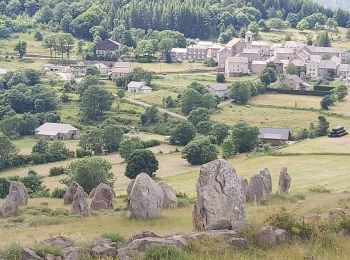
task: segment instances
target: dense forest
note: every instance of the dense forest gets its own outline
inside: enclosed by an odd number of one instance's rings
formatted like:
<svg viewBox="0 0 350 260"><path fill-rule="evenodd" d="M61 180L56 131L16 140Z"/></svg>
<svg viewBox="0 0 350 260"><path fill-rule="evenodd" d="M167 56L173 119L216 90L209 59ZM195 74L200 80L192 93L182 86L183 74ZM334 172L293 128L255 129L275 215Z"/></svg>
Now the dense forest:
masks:
<svg viewBox="0 0 350 260"><path fill-rule="evenodd" d="M162 0L80 0L76 1L70 0L2 0L0 4L0 35L4 38L12 32L19 31L29 27L34 27L39 24L52 30L61 30L71 33L77 37L88 39L112 37L126 43L131 36L129 30L133 28L138 28L146 30L174 30L182 33L188 38L199 38L204 39L212 37L217 37L229 27L238 32L254 23L261 25L263 21L276 18L289 21L292 27L296 27L298 22L304 18L317 13L321 13L327 18L333 17L337 22L339 26L345 27L349 26L349 13L340 9L333 11L309 0L174 0L170 1Z"/></svg>
<svg viewBox="0 0 350 260"><path fill-rule="evenodd" d="M350 10L350 1L346 0L314 0L314 2L318 3L325 6L337 10L335 9L342 8L344 10Z"/></svg>

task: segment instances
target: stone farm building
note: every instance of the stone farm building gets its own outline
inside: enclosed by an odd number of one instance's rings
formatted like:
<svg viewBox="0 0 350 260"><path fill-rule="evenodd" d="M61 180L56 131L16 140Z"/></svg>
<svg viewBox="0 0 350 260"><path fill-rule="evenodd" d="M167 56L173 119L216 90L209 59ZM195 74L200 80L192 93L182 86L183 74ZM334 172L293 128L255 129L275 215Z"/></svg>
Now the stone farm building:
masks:
<svg viewBox="0 0 350 260"><path fill-rule="evenodd" d="M106 39L101 41L96 44L95 49L96 56L100 57L104 57L107 55L109 55L115 53L120 49L121 45L119 42L114 41L110 39Z"/></svg>
<svg viewBox="0 0 350 260"><path fill-rule="evenodd" d="M216 96L223 100L228 98L229 97L228 88L226 84L220 83L213 83L215 84L208 85L207 88L208 91L215 96Z"/></svg>
<svg viewBox="0 0 350 260"><path fill-rule="evenodd" d="M259 128L259 136L258 136L261 142L265 144L269 144L273 146L276 146L281 145L290 140L291 138L290 130L286 128Z"/></svg>
<svg viewBox="0 0 350 260"><path fill-rule="evenodd" d="M131 81L128 85L128 92L135 93L145 94L150 93L152 92L152 88L146 86L145 82L139 82Z"/></svg>
<svg viewBox="0 0 350 260"><path fill-rule="evenodd" d="M38 138L42 138L48 140L66 140L79 139L80 137L80 131L76 128L71 125L67 124L57 123L49 123L47 122L42 125L36 129L35 130L35 137Z"/></svg>

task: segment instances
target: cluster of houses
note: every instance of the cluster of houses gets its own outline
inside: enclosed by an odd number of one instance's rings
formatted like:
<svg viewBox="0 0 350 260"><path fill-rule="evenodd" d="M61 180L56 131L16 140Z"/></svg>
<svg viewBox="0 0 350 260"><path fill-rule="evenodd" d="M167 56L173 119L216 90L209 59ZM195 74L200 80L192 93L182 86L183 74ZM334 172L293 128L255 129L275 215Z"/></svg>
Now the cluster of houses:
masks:
<svg viewBox="0 0 350 260"><path fill-rule="evenodd" d="M268 63L275 63L277 73L286 71L287 66L291 63L296 67L297 71L296 77L286 77L286 82L289 87L296 89L299 87L305 88L309 87L304 80L305 76L311 79L324 79L335 78L348 79L350 76L350 68L349 64L350 58L350 52L330 47L323 47L307 46L304 42L288 41L283 44L273 44L263 41L255 41L253 33L249 31L245 34L245 38L234 38L224 45L208 42L199 41L196 45L192 45L185 48L176 48L172 49L172 54L175 59L187 59L201 62L212 57L218 64L217 70L229 77L237 77L248 74L253 73L259 74L267 67Z"/></svg>

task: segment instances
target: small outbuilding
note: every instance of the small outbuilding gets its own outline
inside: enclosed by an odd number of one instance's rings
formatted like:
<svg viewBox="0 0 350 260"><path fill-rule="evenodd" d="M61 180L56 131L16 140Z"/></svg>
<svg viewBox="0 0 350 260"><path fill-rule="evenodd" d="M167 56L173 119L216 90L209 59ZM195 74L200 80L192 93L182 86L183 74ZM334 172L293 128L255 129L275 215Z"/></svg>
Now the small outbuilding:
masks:
<svg viewBox="0 0 350 260"><path fill-rule="evenodd" d="M207 90L212 94L215 96L219 97L219 98L224 100L228 98L229 97L228 88L226 84L220 83L215 83L207 86Z"/></svg>
<svg viewBox="0 0 350 260"><path fill-rule="evenodd" d="M128 92L135 93L145 94L150 93L152 92L152 88L146 86L145 82L141 82L131 81L128 85Z"/></svg>
<svg viewBox="0 0 350 260"><path fill-rule="evenodd" d="M67 124L57 123L52 123L46 122L35 130L35 137L38 138L42 138L48 140L68 140L79 139L80 137L80 133L79 129L76 128L71 125Z"/></svg>
<svg viewBox="0 0 350 260"><path fill-rule="evenodd" d="M260 133L258 137L262 143L267 144L274 146L282 145L283 144L291 139L291 136L290 129L284 128L259 128L259 133Z"/></svg>

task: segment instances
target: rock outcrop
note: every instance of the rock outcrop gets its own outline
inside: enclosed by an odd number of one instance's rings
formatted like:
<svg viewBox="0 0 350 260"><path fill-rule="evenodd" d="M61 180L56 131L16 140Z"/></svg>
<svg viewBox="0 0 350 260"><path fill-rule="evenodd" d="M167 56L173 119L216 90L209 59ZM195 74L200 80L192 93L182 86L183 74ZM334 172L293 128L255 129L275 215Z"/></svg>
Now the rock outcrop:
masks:
<svg viewBox="0 0 350 260"><path fill-rule="evenodd" d="M79 187L83 188L78 184L79 183L73 182L69 187L65 193L63 197L64 201L64 204L69 205L73 203L73 200L75 195L78 188ZM85 196L87 199L88 195L85 193L84 197Z"/></svg>
<svg viewBox="0 0 350 260"><path fill-rule="evenodd" d="M248 180L243 178L241 178L242 189L243 197L244 201L246 201L247 194L248 184L249 186L248 181Z"/></svg>
<svg viewBox="0 0 350 260"><path fill-rule="evenodd" d="M9 192L9 193L6 197L5 201L3 205L0 209L0 216L5 217L14 216L18 214L19 207L20 203L20 196L18 192L13 190Z"/></svg>
<svg viewBox="0 0 350 260"><path fill-rule="evenodd" d="M10 187L9 189L9 193L12 191L16 191L18 194L19 205L27 205L28 203L29 196L26 188L23 183L22 183L15 181L11 181Z"/></svg>
<svg viewBox="0 0 350 260"><path fill-rule="evenodd" d="M255 239L256 244L260 246L268 246L275 245L277 241L276 234L275 230L271 227L267 226L268 227L264 227L256 234Z"/></svg>
<svg viewBox="0 0 350 260"><path fill-rule="evenodd" d="M161 188L163 192L164 196L162 207L163 208L176 208L177 206L177 199L175 190L164 182L162 182L158 184Z"/></svg>
<svg viewBox="0 0 350 260"><path fill-rule="evenodd" d="M93 192L94 193L89 196L93 195L91 204L90 209L98 211L99 210L109 210L114 208L114 193L112 189L109 185L101 183L95 188L94 188Z"/></svg>
<svg viewBox="0 0 350 260"><path fill-rule="evenodd" d="M231 167L227 161L219 159L208 163L202 166L196 186L197 194L197 200L193 209L193 225L196 230L205 230L207 227L221 219L238 220L242 220L245 218L243 198L241 179L236 175L235 170Z"/></svg>
<svg viewBox="0 0 350 260"><path fill-rule="evenodd" d="M272 184L271 175L268 169L264 168L260 170L260 171L250 178L250 181L247 190L247 201L257 201L269 199L271 195L272 189Z"/></svg>
<svg viewBox="0 0 350 260"><path fill-rule="evenodd" d="M87 199L87 195L86 193L81 186L78 186L75 193L71 207L71 213L80 215L84 216L88 216L90 213L90 212Z"/></svg>
<svg viewBox="0 0 350 260"><path fill-rule="evenodd" d="M55 237L44 240L40 242L40 243L44 245L51 246L63 249L70 247L71 247L75 246L75 242L72 240L66 237L60 236L56 237Z"/></svg>
<svg viewBox="0 0 350 260"><path fill-rule="evenodd" d="M129 199L129 213L131 218L140 219L146 219L159 217L161 213L164 196L162 189L145 173L140 173L136 178L128 199Z"/></svg>
<svg viewBox="0 0 350 260"><path fill-rule="evenodd" d="M280 172L279 180L278 193L279 194L283 194L288 193L288 191L290 187L291 182L291 178L288 174L287 169L287 167L283 167Z"/></svg>

